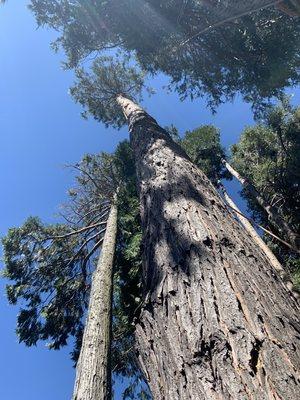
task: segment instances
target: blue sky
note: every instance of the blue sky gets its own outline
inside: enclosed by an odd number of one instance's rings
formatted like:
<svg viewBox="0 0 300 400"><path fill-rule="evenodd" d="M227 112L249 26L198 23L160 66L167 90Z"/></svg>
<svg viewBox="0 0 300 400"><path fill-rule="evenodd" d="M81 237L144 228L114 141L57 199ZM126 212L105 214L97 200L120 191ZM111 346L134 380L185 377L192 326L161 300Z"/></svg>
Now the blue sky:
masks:
<svg viewBox="0 0 300 400"><path fill-rule="evenodd" d="M67 190L72 184L72 175L63 165L77 162L84 153L93 153L101 151L113 151L118 142L128 136L126 129L119 131L107 129L92 120L86 121L80 117L80 107L73 102L68 93L68 89L72 82L72 72L62 71L61 64L62 56L53 54L49 44L54 37L53 32L45 29L36 29L35 21L26 7L27 1L21 0L11 0L0 8L0 181L2 192L0 199L0 236L4 235L9 227L21 225L29 215L37 215L46 221L53 221L59 205L65 200ZM74 373L67 348L58 352L49 351L43 342L35 348L27 348L18 342L14 329L18 309L7 304L4 292L4 282L0 280L0 311L1 319L0 342L1 349L0 366L0 400L70 400L73 385ZM147 109L163 126L173 124L182 132L206 123L212 123L221 129L223 145L227 146L235 142L244 127L253 123L250 106L238 100L233 104L227 104L219 108L217 115L213 116L206 108L203 101L187 102L181 103L176 95L167 94L160 89L167 81L162 75L153 81L153 85L157 90L157 94L143 103ZM293 102L299 103L300 93L297 89ZM232 191L237 188L231 185Z"/></svg>

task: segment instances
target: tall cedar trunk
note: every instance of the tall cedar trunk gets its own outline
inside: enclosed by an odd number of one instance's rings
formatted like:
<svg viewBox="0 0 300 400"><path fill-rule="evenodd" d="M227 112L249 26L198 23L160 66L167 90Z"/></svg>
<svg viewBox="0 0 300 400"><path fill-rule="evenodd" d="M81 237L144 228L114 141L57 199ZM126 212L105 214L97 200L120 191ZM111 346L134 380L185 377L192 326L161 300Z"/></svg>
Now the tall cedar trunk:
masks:
<svg viewBox="0 0 300 400"><path fill-rule="evenodd" d="M254 228L251 223L241 212L238 207L231 198L228 194L224 186L221 184L221 188L226 202L232 210L234 210L237 218L241 223L249 234L265 254L273 268L276 270L284 281L289 290L293 291L293 285L289 277L284 269L274 254ZM298 298L299 296L297 292L293 292L293 295Z"/></svg>
<svg viewBox="0 0 300 400"><path fill-rule="evenodd" d="M300 398L300 331L298 303L293 299L261 250L244 229L225 208L217 192L203 173L191 162L183 151L150 116L128 99L120 95L117 100L128 120L135 157L140 195L143 236L143 257L144 303L136 329L137 350L140 362L151 389L154 399L183 400L249 399L264 400L295 400Z"/></svg>
<svg viewBox="0 0 300 400"><path fill-rule="evenodd" d="M223 160L223 162L229 172L248 190L250 194L257 202L266 212L268 216L271 223L277 227L289 242L295 251L300 253L299 242L299 236L294 232L292 230L289 225L279 214L276 208L268 204L263 197L259 194L254 185L240 175L227 161Z"/></svg>
<svg viewBox="0 0 300 400"><path fill-rule="evenodd" d="M113 269L113 261L115 249L117 226L117 206L114 201L111 207L101 252L97 266L92 279L92 284L87 318L79 360L77 366L76 378L73 396L73 400L111 400L111 371L110 354L111 332Z"/></svg>

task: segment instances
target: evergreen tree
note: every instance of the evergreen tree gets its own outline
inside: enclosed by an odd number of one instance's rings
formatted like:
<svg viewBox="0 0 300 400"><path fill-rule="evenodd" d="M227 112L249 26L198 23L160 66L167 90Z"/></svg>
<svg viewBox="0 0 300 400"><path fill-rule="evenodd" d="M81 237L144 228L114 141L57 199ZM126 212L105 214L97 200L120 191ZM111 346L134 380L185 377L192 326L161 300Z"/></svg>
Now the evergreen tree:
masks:
<svg viewBox="0 0 300 400"><path fill-rule="evenodd" d="M112 395L111 380L111 339L112 317L113 275L113 263L116 243L117 229L117 191L112 201L100 256L91 281L91 287L89 305L87 312L87 320L85 326L77 367L75 384L73 398L75 400L83 399L90 400L110 400Z"/></svg>
<svg viewBox="0 0 300 400"><path fill-rule="evenodd" d="M245 100L253 103L257 113L271 97L280 95L285 88L299 83L299 48L300 38L299 19L290 17L273 7L258 9L271 4L269 0L245 1L200 1L194 0L184 3L180 0L165 1L153 0L142 1L130 0L112 0L108 2L100 0L69 1L61 0L31 0L31 7L39 25L47 25L61 33L53 47L63 47L67 56L67 67L74 67L91 54L112 49L121 50L135 56L138 61L147 72L154 73L162 72L170 77L170 87L178 92L182 98L203 96L207 96L208 103L213 109L223 101L231 100L238 91Z"/></svg>
<svg viewBox="0 0 300 400"><path fill-rule="evenodd" d="M256 126L247 128L242 134L239 143L232 147L232 164L241 175L253 186L269 206L268 210L260 204L247 184L243 187L242 194L246 199L255 219L276 233L292 243L297 250L299 243L299 183L300 153L299 130L300 124L299 115L299 108L292 107L285 99L282 104L267 111L264 123ZM299 255L290 249L275 242L269 237L268 239L278 257L290 271L295 272L299 269ZM290 235L283 224L277 223L269 212L271 206L276 212L294 234Z"/></svg>
<svg viewBox="0 0 300 400"><path fill-rule="evenodd" d="M218 130L212 125L204 125L191 132L187 131L180 143L192 160L206 175L216 187L220 189L220 193L224 196L225 204L229 209L233 213L237 219L245 228L249 234L266 255L274 269L279 272L280 276L284 279L288 288L293 291L293 295L298 298L298 293L295 291L289 275L284 269L272 251L262 239L255 229L252 222L245 216L241 212L233 200L227 192L222 180L232 178L231 174L225 166L227 164L225 161L225 151L222 147L220 141L220 135Z"/></svg>
<svg viewBox="0 0 300 400"><path fill-rule="evenodd" d="M215 186L218 186L218 182L224 179L231 179L231 176L224 166L223 161L225 157L225 151L222 147L220 141L220 131L211 125L204 125L192 131L186 131L183 138L180 142L180 144L187 153L191 159L206 175Z"/></svg>
<svg viewBox="0 0 300 400"><path fill-rule="evenodd" d="M77 365L76 377L73 399L90 399L95 400L110 399L112 394L111 381L111 347L113 279L113 264L117 233L117 197L118 187L121 183L119 174L115 162L115 156L104 153L94 156L85 156L82 162L75 167L82 173L78 180L84 197L83 202L87 205L91 203L99 204L103 196L110 204L109 213L100 253L91 280L86 322L80 348L80 353ZM89 213L90 216L94 214L93 208Z"/></svg>
<svg viewBox="0 0 300 400"><path fill-rule="evenodd" d="M4 276L14 283L7 285L8 300L13 304L23 300L25 304L18 317L17 330L20 340L29 345L35 345L38 340L50 340L49 347L56 349L66 345L68 337L72 336L76 339L74 351L72 355L76 361L81 344L81 338L83 329L82 320L88 302L91 280L91 276L97 251L101 245L105 231L106 220L110 207L113 183L111 179L107 179L107 171L105 171L109 156L103 153L96 158L88 155L78 164L73 167L82 172L77 177L77 186L69 191L70 201L65 205L61 215L63 222L55 224L44 224L36 217L29 217L22 227L10 229L3 241L5 269Z"/></svg>
<svg viewBox="0 0 300 400"><path fill-rule="evenodd" d="M129 126L131 144L135 159L141 209L143 297L139 317L135 325L135 335L137 356L154 398L194 399L229 398L241 399L252 398L268 399L272 396L293 399L300 395L296 372L299 368L298 305L293 299L263 253L224 207L219 195L208 179L190 160L182 149L158 123L132 100L132 92L123 90L137 86L129 84L127 72L111 62L108 66L96 64L95 74L81 72L72 94L97 119L107 121L104 102L99 108L95 106L110 92L109 101L119 105ZM119 91L112 94L111 87L118 87ZM117 82L114 71L118 71Z"/></svg>
<svg viewBox="0 0 300 400"><path fill-rule="evenodd" d="M141 296L141 279L140 274L141 262L140 247L141 237L138 196L136 190L136 182L134 160L129 144L125 141L119 144L114 154L86 155L81 162L73 166L80 174L76 177L77 186L69 191L70 201L64 205L61 215L65 223L50 225L42 224L38 218L29 218L22 227L10 229L3 241L6 267L5 276L14 283L7 286L7 292L10 303L27 302L27 308L21 309L17 330L20 340L29 346L36 344L38 340L51 340L50 348L58 349L66 344L69 337L74 335L75 341L72 357L76 363L81 352L80 360L77 366L77 378L73 397L88 396L94 399L110 398L110 383L111 371L118 376L123 376L129 379L129 385L124 392L124 398L135 396L148 399L149 395L134 352L134 342L133 338L134 322L138 315ZM116 228L116 205L118 209L118 231L116 239L116 255L114 264L113 315L112 335L109 334L110 318L110 297L112 273L112 265L105 255L105 236L111 235L109 257L112 253L114 232ZM117 203L110 201L119 185ZM84 317L87 312L87 322L83 339ZM95 373L99 379L89 380ZM98 256L100 246L102 258ZM71 259L73 264L67 265ZM106 227L106 221L110 214Z"/></svg>

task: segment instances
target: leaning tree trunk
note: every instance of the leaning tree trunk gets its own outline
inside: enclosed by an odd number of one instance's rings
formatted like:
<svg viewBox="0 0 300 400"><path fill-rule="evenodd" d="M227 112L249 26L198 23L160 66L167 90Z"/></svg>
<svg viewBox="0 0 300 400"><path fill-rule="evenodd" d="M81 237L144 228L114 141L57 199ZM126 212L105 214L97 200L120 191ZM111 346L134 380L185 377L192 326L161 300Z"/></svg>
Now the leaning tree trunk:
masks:
<svg viewBox="0 0 300 400"><path fill-rule="evenodd" d="M251 400L295 400L300 398L300 342L299 305L290 294L262 251L242 227L225 208L219 195L207 178L189 159L183 151L152 118L133 102L120 95L117 100L128 120L135 157L140 195L143 236L143 260L144 302L136 328L136 336L138 356L155 400L219 400L224 399Z"/></svg>
<svg viewBox="0 0 300 400"><path fill-rule="evenodd" d="M113 272L113 261L115 249L117 226L117 206L114 198L111 208L108 220L100 257L95 271L93 275L89 306L87 318L79 360L77 366L75 385L73 396L73 400L111 400L111 366L110 359L112 300Z"/></svg>
<svg viewBox="0 0 300 400"><path fill-rule="evenodd" d="M257 232L249 220L249 219L244 216L239 209L232 199L228 194L224 186L221 183L220 186L224 196L224 198L228 206L234 211L237 218L241 223L252 238L255 243L260 247L265 254L273 268L278 272L280 276L284 281L288 289L292 291L293 295L297 298L300 297L298 293L293 291L293 284L290 278L272 251Z"/></svg>
<svg viewBox="0 0 300 400"><path fill-rule="evenodd" d="M285 239L289 241L294 251L300 253L299 242L299 236L294 232L292 230L289 225L279 214L276 208L268 204L265 200L258 192L254 186L248 180L244 178L225 160L223 160L223 163L229 172L240 182L243 187L247 188L250 194L257 202L266 212L269 218L270 222L278 228L281 233L285 235Z"/></svg>

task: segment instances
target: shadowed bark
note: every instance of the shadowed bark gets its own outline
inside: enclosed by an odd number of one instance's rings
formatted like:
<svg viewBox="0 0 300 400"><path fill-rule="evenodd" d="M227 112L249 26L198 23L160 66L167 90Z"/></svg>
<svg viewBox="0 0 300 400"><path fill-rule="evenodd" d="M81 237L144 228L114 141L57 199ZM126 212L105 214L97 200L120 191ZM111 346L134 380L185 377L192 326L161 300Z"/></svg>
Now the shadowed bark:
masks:
<svg viewBox="0 0 300 400"><path fill-rule="evenodd" d="M143 236L143 260L144 302L136 329L137 350L140 362L152 392L154 399L201 400L225 399L294 400L300 397L300 340L299 307L288 291L265 255L244 229L225 208L219 194L205 176L188 158L183 151L150 116L134 103L120 95L118 101L128 121L136 162L141 205Z"/></svg>
<svg viewBox="0 0 300 400"><path fill-rule="evenodd" d="M117 226L117 207L115 198L110 211L103 243L99 260L92 279L92 283L90 299L87 318L80 355L77 367L75 386L73 396L73 400L111 400L111 368L110 359L112 300L113 270L113 261L115 249Z"/></svg>

